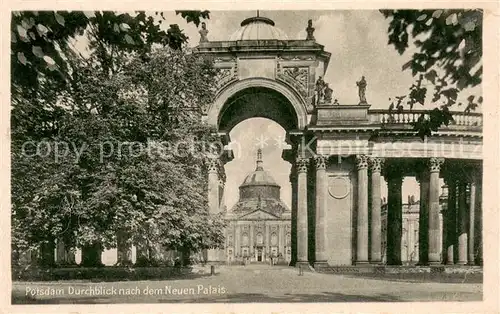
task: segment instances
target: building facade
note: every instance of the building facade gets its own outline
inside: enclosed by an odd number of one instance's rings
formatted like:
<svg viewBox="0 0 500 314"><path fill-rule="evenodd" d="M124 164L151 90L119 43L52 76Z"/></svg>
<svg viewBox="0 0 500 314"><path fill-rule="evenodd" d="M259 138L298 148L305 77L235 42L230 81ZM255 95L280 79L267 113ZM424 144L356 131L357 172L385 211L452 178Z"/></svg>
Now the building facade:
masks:
<svg viewBox="0 0 500 314"><path fill-rule="evenodd" d="M228 263L239 262L258 262L289 263L291 259L291 211L280 198L280 187L275 181L269 172L264 170L261 149L257 153L256 169L247 176L239 188L239 201L225 214L228 225L226 231L225 259Z"/></svg>
<svg viewBox="0 0 500 314"><path fill-rule="evenodd" d="M387 110L373 109L365 93L370 79L360 75L360 80L353 83L353 93L359 94L359 103L341 105L335 97L335 82L325 82L324 78L330 59L334 58L314 37L314 28L311 22L306 26L307 37L302 39L290 39L268 18L256 16L244 20L241 25L227 41L211 41L205 38L195 49L195 53L209 57L219 71L218 90L214 101L205 108L204 121L216 129L222 144L231 142L229 131L242 120L254 117L268 118L280 124L286 131L286 140L290 148L283 151L282 157L292 164L290 179L292 190L291 217L291 264L318 267L372 264L402 265L405 259L413 261L418 254L418 263L424 265L451 264L482 264L482 115L478 113L451 112L454 121L422 139L413 130L413 123L421 119L429 119L429 112L416 110ZM416 177L420 185L419 205L418 225L412 224L412 244L403 239L403 217L402 182L406 176ZM219 178L225 178L224 164L233 157L229 147L223 156L209 160L212 166L209 172L209 203L213 213L220 212ZM387 184L386 229L382 234L381 186L383 178ZM440 205L440 179L447 184L450 194L445 207ZM404 254L404 246L414 246L414 236L418 233L418 252L409 247ZM406 216L414 218L418 214L411 207ZM209 260L215 262L219 254L209 254ZM255 259L255 252L248 252Z"/></svg>

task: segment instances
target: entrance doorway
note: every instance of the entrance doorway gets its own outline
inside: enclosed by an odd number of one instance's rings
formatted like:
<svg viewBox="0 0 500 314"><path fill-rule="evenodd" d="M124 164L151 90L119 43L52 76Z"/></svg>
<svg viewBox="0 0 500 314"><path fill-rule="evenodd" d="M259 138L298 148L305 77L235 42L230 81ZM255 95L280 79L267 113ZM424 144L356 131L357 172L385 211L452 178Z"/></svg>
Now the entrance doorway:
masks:
<svg viewBox="0 0 500 314"><path fill-rule="evenodd" d="M258 248L257 251L257 260L258 262L262 262L262 248Z"/></svg>

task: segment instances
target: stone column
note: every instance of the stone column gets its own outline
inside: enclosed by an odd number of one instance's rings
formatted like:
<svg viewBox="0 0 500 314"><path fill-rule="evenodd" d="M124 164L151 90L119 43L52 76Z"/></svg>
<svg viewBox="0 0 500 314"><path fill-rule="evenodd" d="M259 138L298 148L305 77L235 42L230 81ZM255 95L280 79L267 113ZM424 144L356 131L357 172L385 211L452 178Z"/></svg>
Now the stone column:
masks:
<svg viewBox="0 0 500 314"><path fill-rule="evenodd" d="M308 264L308 217L307 210L308 212L307 193L307 178L308 158L298 158L296 162L297 164L297 264Z"/></svg>
<svg viewBox="0 0 500 314"><path fill-rule="evenodd" d="M132 246L129 240L130 240L128 235L126 232L122 231L118 231L117 234L117 265L120 266L127 266L132 264Z"/></svg>
<svg viewBox="0 0 500 314"><path fill-rule="evenodd" d="M474 217L475 219L474 223L475 223L475 255L476 253L475 260L476 265L483 265L483 253L482 230L483 232L482 223L482 174L480 169L477 175L476 180L475 213Z"/></svg>
<svg viewBox="0 0 500 314"><path fill-rule="evenodd" d="M471 176L470 191L469 209L468 232L468 262L471 266L475 264L475 224L475 219L476 197L476 179L474 175Z"/></svg>
<svg viewBox="0 0 500 314"><path fill-rule="evenodd" d="M418 236L419 250L418 265L427 265L429 261L428 260L428 232L429 192L429 188L430 178L428 169L422 169L422 170L417 177L420 185L420 192L419 215L419 225Z"/></svg>
<svg viewBox="0 0 500 314"><path fill-rule="evenodd" d="M278 257L280 253L283 255L284 258L285 254L283 239L284 238L283 231L283 226L280 221L278 225Z"/></svg>
<svg viewBox="0 0 500 314"><path fill-rule="evenodd" d="M384 160L381 158L370 158L371 178L371 242L370 263L375 264L380 264L382 261L382 252L381 243L382 245L381 230L381 184L381 172Z"/></svg>
<svg viewBox="0 0 500 314"><path fill-rule="evenodd" d="M385 177L388 183L388 193L387 216L387 237L386 260L388 265L401 265L401 252L402 230L402 189L403 175L400 169L391 167Z"/></svg>
<svg viewBox="0 0 500 314"><path fill-rule="evenodd" d="M250 233L249 237L250 243L249 253L250 255L254 254L254 247L255 243L254 232L254 226L253 222L250 222Z"/></svg>
<svg viewBox="0 0 500 314"><path fill-rule="evenodd" d="M443 262L448 265L454 265L454 250L456 242L456 197L457 193L456 186L457 188L455 177L451 175L446 178L446 183L448 187L448 195L447 206L444 217L443 222L443 229L445 230L446 246L443 250L446 250L446 260Z"/></svg>
<svg viewBox="0 0 500 314"><path fill-rule="evenodd" d="M269 224L267 223L265 223L265 245L266 257L270 257L270 241L269 228Z"/></svg>
<svg viewBox="0 0 500 314"><path fill-rule="evenodd" d="M463 265L467 264L467 242L468 244L467 235L467 204L466 193L467 183L463 179L459 181L458 190L458 206L457 219L458 227L457 225L458 237L458 257L457 264Z"/></svg>
<svg viewBox="0 0 500 314"><path fill-rule="evenodd" d="M315 205L316 214L315 219L316 226L315 231L315 266L324 265L327 263L326 247L327 239L327 227L326 223L327 219L327 181L326 168L327 158L324 156L315 156L316 172L316 182Z"/></svg>
<svg viewBox="0 0 500 314"><path fill-rule="evenodd" d="M240 240L241 230L240 225L235 222L235 231L234 240L235 244L234 253L235 256L241 256L241 247Z"/></svg>
<svg viewBox="0 0 500 314"><path fill-rule="evenodd" d="M358 191L357 196L358 196L357 219L357 240L356 245L357 249L356 258L356 264L364 264L368 263L368 236L369 232L368 227L369 218L368 213L368 157L365 155L358 155L356 158L356 162L358 173Z"/></svg>
<svg viewBox="0 0 500 314"><path fill-rule="evenodd" d="M216 158L210 158L208 166L208 198L209 214L215 214L219 212L219 177L218 173L220 160ZM208 249L206 254L207 258L207 262L216 262L219 260L218 255L218 249Z"/></svg>
<svg viewBox="0 0 500 314"><path fill-rule="evenodd" d="M439 220L440 208L439 199L440 193L439 174L441 166L445 160L441 158L431 158L429 161L429 207L428 230L428 261L430 265L440 264L440 253L439 249L440 233L440 225Z"/></svg>
<svg viewBox="0 0 500 314"><path fill-rule="evenodd" d="M292 198L291 207L291 236L290 243L291 247L290 249L291 253L290 260L290 266L294 266L297 261L297 242L298 244L297 237L298 233L297 216L297 202L298 198L297 181L297 169L296 164L292 164L292 167L290 175L291 189Z"/></svg>

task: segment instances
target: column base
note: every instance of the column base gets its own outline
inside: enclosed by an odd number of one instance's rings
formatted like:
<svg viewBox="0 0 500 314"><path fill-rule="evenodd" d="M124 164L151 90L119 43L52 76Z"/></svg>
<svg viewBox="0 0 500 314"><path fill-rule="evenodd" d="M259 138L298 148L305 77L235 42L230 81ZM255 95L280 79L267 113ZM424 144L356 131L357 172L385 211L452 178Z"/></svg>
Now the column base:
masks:
<svg viewBox="0 0 500 314"><path fill-rule="evenodd" d="M380 260L376 261L370 261L369 264L374 265L384 265L384 263Z"/></svg>
<svg viewBox="0 0 500 314"><path fill-rule="evenodd" d="M464 266L468 264L467 262L463 261L459 261L455 264L459 266Z"/></svg>
<svg viewBox="0 0 500 314"><path fill-rule="evenodd" d="M309 267L310 265L308 261L298 261L295 263L295 267Z"/></svg>
<svg viewBox="0 0 500 314"><path fill-rule="evenodd" d="M313 266L315 270L319 270L324 269L329 267L329 266L327 262L328 261L316 261Z"/></svg>
<svg viewBox="0 0 500 314"><path fill-rule="evenodd" d="M369 265L370 264L369 261L356 261L354 264L357 266Z"/></svg>

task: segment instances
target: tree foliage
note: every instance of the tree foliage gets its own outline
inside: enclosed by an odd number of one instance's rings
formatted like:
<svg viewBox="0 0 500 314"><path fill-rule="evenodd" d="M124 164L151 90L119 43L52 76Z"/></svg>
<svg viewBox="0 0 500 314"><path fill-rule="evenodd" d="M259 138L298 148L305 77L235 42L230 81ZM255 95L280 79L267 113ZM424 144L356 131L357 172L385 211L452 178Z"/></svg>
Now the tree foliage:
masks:
<svg viewBox="0 0 500 314"><path fill-rule="evenodd" d="M415 83L411 86L409 94L397 97L397 102L392 107L400 108L406 104L411 110L415 104L423 105L427 103L428 86L432 86L432 98L430 102L438 105L437 110L430 111L429 119L422 118L415 124L415 128L421 136L428 135L442 125L448 125L452 120L449 108L455 104L462 106L457 100L459 94L466 89L480 85L482 81L482 31L483 11L478 9L460 10L436 9L438 10L381 10L382 14L390 21L388 31L388 44L393 46L401 55L407 50L411 43L416 47L416 51L408 62L403 65L403 70L411 70L412 74L416 79ZM483 101L481 96L472 95L467 98L464 111L468 112L475 109Z"/></svg>
<svg viewBox="0 0 500 314"><path fill-rule="evenodd" d="M22 250L56 239L64 240L70 246L77 247L99 243L108 248L116 246L117 231L132 235L130 241L162 244L169 248L195 251L221 245L223 222L220 216L208 213L206 168L207 146L200 144L212 142L211 130L199 123L203 107L213 99L215 70L211 62L192 54L182 47L188 37L173 37L159 29L152 18L139 13L135 16L105 12L84 13L24 12L16 17L16 21L36 20L22 27L29 32L43 24L51 35L44 37L30 36L29 40L12 46L16 54L31 49L29 45L43 47L44 56L32 54L25 64L13 58L12 136L12 231L14 248ZM84 28L90 48L89 56L82 56L71 49L51 50L46 47L61 47ZM208 12L191 11L185 17L208 17ZM36 83L30 86L20 73L32 74ZM47 55L55 62L53 70L41 62ZM127 34L133 39L134 45L126 39ZM63 24L70 28L58 31ZM12 22L14 32L18 23Z"/></svg>

